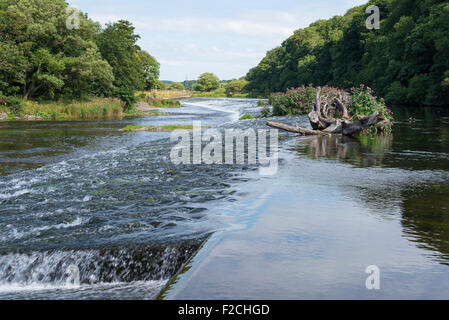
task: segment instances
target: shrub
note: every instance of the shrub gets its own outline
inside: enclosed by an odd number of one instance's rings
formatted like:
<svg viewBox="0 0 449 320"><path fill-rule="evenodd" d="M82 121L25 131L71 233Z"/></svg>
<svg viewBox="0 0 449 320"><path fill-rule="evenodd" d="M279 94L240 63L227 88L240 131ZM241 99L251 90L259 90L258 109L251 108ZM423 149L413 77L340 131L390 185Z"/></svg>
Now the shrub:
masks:
<svg viewBox="0 0 449 320"><path fill-rule="evenodd" d="M273 114L277 116L288 115L295 115L308 114L311 110L312 105L315 100L316 90L312 85L306 87L304 86L297 88L288 89L286 93L275 93L270 96L269 102L273 107ZM322 87L320 96L322 101L332 102L339 94L344 103L348 101L349 97L348 93L343 90L327 86Z"/></svg>
<svg viewBox="0 0 449 320"><path fill-rule="evenodd" d="M348 111L352 116L354 121L362 117L373 114L375 111L379 112L379 116L384 119L390 121L386 131L390 132L393 125L393 112L387 108L385 102L383 98L379 98L373 95L373 92L371 88L367 87L362 83L358 88L353 87L350 92L352 93L348 107ZM369 133L377 133L377 126L370 127Z"/></svg>
<svg viewBox="0 0 449 320"><path fill-rule="evenodd" d="M266 118L270 117L271 113L270 110L266 105L261 111L261 116L262 118Z"/></svg>
<svg viewBox="0 0 449 320"><path fill-rule="evenodd" d="M0 97L0 105L4 106L9 112L17 116L21 115L24 108L25 103L24 102L21 98L13 96L6 96L8 97L3 96L5 97Z"/></svg>
<svg viewBox="0 0 449 320"><path fill-rule="evenodd" d="M305 114L310 112L310 107L314 100L315 92L316 92L315 88L310 85L308 87L302 86L298 88L294 88L288 89L286 93L277 93L270 95L269 102L273 107L273 114L278 116L285 115Z"/></svg>

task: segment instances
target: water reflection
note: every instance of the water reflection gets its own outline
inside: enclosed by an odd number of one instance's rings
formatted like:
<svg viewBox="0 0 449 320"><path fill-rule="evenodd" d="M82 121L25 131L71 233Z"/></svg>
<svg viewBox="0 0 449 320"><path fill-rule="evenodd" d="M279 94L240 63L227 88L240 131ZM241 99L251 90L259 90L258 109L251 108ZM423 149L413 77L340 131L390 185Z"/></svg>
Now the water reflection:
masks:
<svg viewBox="0 0 449 320"><path fill-rule="evenodd" d="M448 184L434 183L432 184L423 184L418 188L411 190L404 190L402 193L402 217L401 221L405 235L412 241L418 243L418 246L431 250L436 253L433 258L443 264L449 265L449 188Z"/></svg>
<svg viewBox="0 0 449 320"><path fill-rule="evenodd" d="M374 137L364 136L357 137L337 136L322 136L306 138L308 140L299 141L296 150L305 153L308 157L315 158L325 157L331 159L336 159L341 161L350 163L357 166L366 167L382 164L385 157L392 148L393 136L378 136Z"/></svg>

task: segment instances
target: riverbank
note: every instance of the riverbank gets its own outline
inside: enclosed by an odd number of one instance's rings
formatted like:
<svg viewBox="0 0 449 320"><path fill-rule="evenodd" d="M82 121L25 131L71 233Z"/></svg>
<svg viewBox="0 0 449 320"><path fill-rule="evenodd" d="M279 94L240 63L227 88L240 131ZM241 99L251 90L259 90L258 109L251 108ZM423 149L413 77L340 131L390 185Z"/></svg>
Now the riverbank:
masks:
<svg viewBox="0 0 449 320"><path fill-rule="evenodd" d="M76 101L72 102L57 101L45 102L26 101L18 108L8 108L4 105L0 110L0 121L90 121L122 119L130 117L149 116L165 116L170 114L158 110L161 108L180 108L182 104L178 101L166 100L156 101L151 105L145 101L139 101L132 110L125 111L124 103L118 99L108 98L95 98L90 100L81 102Z"/></svg>
<svg viewBox="0 0 449 320"><path fill-rule="evenodd" d="M7 121L37 121L41 120L48 121L93 120L110 119L115 119L125 117L124 103L118 99L108 98L94 98L86 101L73 101L69 102L63 101L38 102L34 101L17 101L15 105L3 105L0 111L0 120Z"/></svg>

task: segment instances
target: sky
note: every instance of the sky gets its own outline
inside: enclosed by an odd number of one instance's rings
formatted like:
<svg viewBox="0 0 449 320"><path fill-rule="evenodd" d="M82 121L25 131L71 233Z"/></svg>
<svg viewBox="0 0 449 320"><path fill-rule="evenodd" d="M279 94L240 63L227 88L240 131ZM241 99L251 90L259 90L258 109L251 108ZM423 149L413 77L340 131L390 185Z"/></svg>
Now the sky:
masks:
<svg viewBox="0 0 449 320"><path fill-rule="evenodd" d="M173 81L196 80L201 73L212 72L222 79L228 80L244 76L250 68L256 66L268 51L279 45L297 29L306 27L315 20L331 18L336 15L343 15L348 9L368 2L368 0L231 0L222 1L210 0L146 0L68 0L69 4L88 14L89 18L103 25L123 19L132 22L141 38L138 43L140 47L155 57L161 64L160 79Z"/></svg>

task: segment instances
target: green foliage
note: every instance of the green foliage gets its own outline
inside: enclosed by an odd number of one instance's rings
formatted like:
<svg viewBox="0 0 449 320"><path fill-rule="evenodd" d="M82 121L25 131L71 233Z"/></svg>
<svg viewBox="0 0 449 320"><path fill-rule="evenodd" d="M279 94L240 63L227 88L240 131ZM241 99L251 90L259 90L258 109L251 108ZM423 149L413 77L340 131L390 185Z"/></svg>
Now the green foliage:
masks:
<svg viewBox="0 0 449 320"><path fill-rule="evenodd" d="M265 106L261 111L261 117L263 118L267 118L271 116L271 112L268 106Z"/></svg>
<svg viewBox="0 0 449 320"><path fill-rule="evenodd" d="M134 28L129 21L121 20L115 23L107 25L106 29L97 36L96 41L103 57L112 66L115 79L113 83L115 89L109 93L125 102L125 107L127 110L132 109L137 100L135 96L135 92L144 90L146 86L155 85L155 77L158 76L158 65L154 58L142 50L136 43L140 36L134 33Z"/></svg>
<svg viewBox="0 0 449 320"><path fill-rule="evenodd" d="M351 88L351 93L352 93L348 107L348 111L353 118L353 121L355 121L362 117L370 115L377 111L380 117L386 120L388 120L389 124L387 130L389 132L391 131L391 127L393 124L393 114L391 110L386 107L385 102L383 98L378 98L374 96L371 88L362 84L357 88ZM370 133L376 133L378 127L374 126L369 129Z"/></svg>
<svg viewBox="0 0 449 320"><path fill-rule="evenodd" d="M156 80L155 89L163 90L166 90L167 89L167 85L163 82L159 80L157 82Z"/></svg>
<svg viewBox="0 0 449 320"><path fill-rule="evenodd" d="M69 30L66 26L68 4L63 0L0 0L0 91L9 96L21 96L25 99L36 99L43 100L64 98L81 100L93 94L100 96L116 96L126 101L126 107L130 109L135 101L133 94L138 90L154 88L159 74L159 64L156 59L138 47L136 43L139 36L135 34L131 22L121 21L109 25L102 31L100 25L92 21L84 14L80 14L80 24L78 29Z"/></svg>
<svg viewBox="0 0 449 320"><path fill-rule="evenodd" d="M241 120L248 120L255 119L255 117L249 114L246 114L242 116L238 119Z"/></svg>
<svg viewBox="0 0 449 320"><path fill-rule="evenodd" d="M280 116L285 115L306 114L311 111L311 106L313 102L315 97L316 89L310 85L306 87L303 86L296 88L287 89L287 93L275 93L270 95L269 102L273 107L273 115Z"/></svg>
<svg viewBox="0 0 449 320"><path fill-rule="evenodd" d="M114 92L114 96L118 98L125 103L125 111L129 111L129 110L133 109L138 100L138 96L136 98L135 91L131 88L123 87L125 88L120 88L115 90Z"/></svg>
<svg viewBox="0 0 449 320"><path fill-rule="evenodd" d="M184 84L180 82L175 82L168 85L167 89L170 90L185 90Z"/></svg>
<svg viewBox="0 0 449 320"><path fill-rule="evenodd" d="M212 73L204 73L202 74L201 74L197 82L194 87L195 92L196 91L205 92L209 92L218 89L220 86L219 78Z"/></svg>
<svg viewBox="0 0 449 320"><path fill-rule="evenodd" d="M16 95L21 94L25 99L35 97L52 98L56 95L68 95L80 97L85 91L102 90L110 87L113 79L111 67L103 60L94 41L94 35L99 31L99 26L84 15L80 14L80 28L76 30L67 30L65 23L67 16L66 9L68 5L64 0L1 0L0 5L0 32L1 36L0 49L0 90L7 95Z"/></svg>
<svg viewBox="0 0 449 320"><path fill-rule="evenodd" d="M249 82L247 89L253 96L267 96L273 92L284 92L289 88L313 83L318 86L326 84L347 89L362 83L366 83L381 95L386 97L389 103L419 106L447 106L449 99L449 26L449 5L448 1L430 0L372 0L368 3L350 10L343 16L336 16L331 19L318 21L305 28L296 31L278 47L268 52L259 65L249 71L246 77ZM365 10L368 5L377 5L380 9L381 21L380 30L367 30L365 25L366 15Z"/></svg>
<svg viewBox="0 0 449 320"><path fill-rule="evenodd" d="M248 84L248 81L243 79L238 80L234 79L235 80L231 80L226 86L226 88L225 90L226 96L231 97L236 94L239 94L243 93L245 89Z"/></svg>
<svg viewBox="0 0 449 320"><path fill-rule="evenodd" d="M4 96L0 97L0 106L3 106L4 111L5 111L14 115L15 116L19 116L22 114L24 107L24 102L20 97L12 96Z"/></svg>
<svg viewBox="0 0 449 320"><path fill-rule="evenodd" d="M156 88L158 79L160 74L160 65L158 61L152 56L145 51L141 50L137 52L137 57L139 64L140 69L143 71L144 81L144 86L145 90L151 90Z"/></svg>

